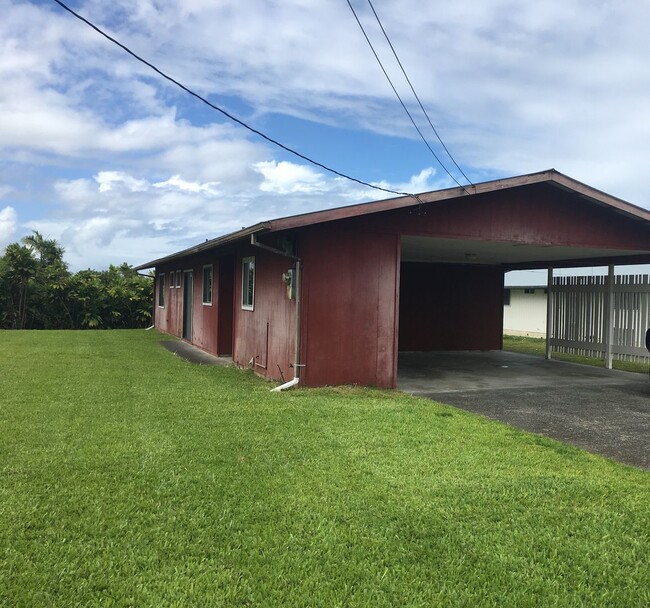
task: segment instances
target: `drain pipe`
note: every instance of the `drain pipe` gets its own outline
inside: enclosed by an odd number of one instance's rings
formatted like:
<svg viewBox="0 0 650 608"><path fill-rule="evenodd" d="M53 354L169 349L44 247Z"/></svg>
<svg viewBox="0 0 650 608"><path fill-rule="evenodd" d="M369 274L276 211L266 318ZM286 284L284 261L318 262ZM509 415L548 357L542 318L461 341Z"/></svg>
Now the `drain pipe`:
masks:
<svg viewBox="0 0 650 608"><path fill-rule="evenodd" d="M291 259L295 262L295 298L296 304L295 327L294 360L294 378L287 382L272 389L271 392L279 392L290 388L300 383L300 368L304 366L300 362L300 356L301 342L300 338L301 318L301 259L298 257L281 250L259 242L256 237L256 233L251 233L251 245L282 256Z"/></svg>

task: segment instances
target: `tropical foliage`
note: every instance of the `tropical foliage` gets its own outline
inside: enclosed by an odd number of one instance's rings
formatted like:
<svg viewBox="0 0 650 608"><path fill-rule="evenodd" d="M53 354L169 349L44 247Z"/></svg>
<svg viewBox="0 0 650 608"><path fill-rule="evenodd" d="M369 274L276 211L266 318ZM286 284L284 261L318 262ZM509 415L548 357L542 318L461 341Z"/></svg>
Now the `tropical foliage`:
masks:
<svg viewBox="0 0 650 608"><path fill-rule="evenodd" d="M72 274L63 258L64 250L55 240L46 238L37 231L18 242L8 245L0 259L0 329L70 329L93 328L133 328L145 326L150 322L153 297L153 282L151 278L140 275L126 263L100 271L88 269Z"/></svg>

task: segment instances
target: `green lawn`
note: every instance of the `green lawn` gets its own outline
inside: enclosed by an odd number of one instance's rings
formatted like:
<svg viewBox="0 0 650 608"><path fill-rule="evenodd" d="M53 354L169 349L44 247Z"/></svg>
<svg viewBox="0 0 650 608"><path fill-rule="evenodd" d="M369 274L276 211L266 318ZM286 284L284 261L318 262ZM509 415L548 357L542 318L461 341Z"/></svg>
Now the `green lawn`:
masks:
<svg viewBox="0 0 650 608"><path fill-rule="evenodd" d="M348 388L269 393L270 385L240 370L192 365L162 349L154 331L58 332L0 332L0 605L13 607L104 606L286 606L290 607L525 606L650 606L650 474L446 406L388 391Z"/></svg>
<svg viewBox="0 0 650 608"><path fill-rule="evenodd" d="M546 342L545 338L539 338L519 336L503 335L503 349L510 351L542 356L545 356L546 348ZM601 367L605 365L604 358L590 357L557 352L552 352L553 359ZM648 364L639 362L618 360L614 359L612 363L614 369L633 372L643 373L648 374Z"/></svg>

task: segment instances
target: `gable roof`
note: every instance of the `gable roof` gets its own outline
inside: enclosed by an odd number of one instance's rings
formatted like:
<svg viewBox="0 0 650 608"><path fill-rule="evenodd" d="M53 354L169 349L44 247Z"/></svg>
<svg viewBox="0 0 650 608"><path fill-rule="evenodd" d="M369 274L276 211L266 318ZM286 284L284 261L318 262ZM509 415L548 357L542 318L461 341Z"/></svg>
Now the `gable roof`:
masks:
<svg viewBox="0 0 650 608"><path fill-rule="evenodd" d="M632 219L650 224L650 211L608 194L569 177L553 169L541 172L483 182L469 186L449 188L415 195L404 196L291 216L261 222L254 225L216 238L136 267L136 270L148 269L173 260L202 252L229 244L262 232L275 232L303 227L326 222L356 217L420 205L455 199L536 184L546 184L572 193L601 206L609 208Z"/></svg>

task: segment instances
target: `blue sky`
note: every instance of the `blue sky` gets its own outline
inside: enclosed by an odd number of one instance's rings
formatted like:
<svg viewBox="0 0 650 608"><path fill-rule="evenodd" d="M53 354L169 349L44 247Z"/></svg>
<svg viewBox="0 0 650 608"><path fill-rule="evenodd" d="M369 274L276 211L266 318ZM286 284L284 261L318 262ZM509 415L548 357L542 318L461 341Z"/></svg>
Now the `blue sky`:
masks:
<svg viewBox="0 0 650 608"><path fill-rule="evenodd" d="M382 194L326 173L257 138L169 84L51 2L1 1L0 33L0 248L35 230L61 241L72 269L141 263L264 219L380 198ZM457 0L452 3L425 3L414 0L374 0L374 5L436 127L465 173L475 182L552 168L640 206L650 207L646 176L649 155L650 49L650 4L629 1L549 0L541 3L501 0ZM339 171L391 189L419 192L455 185L417 136L384 78L344 0L298 0L239 2L232 0L93 0L71 2L70 6L178 80L266 134ZM454 167L427 129L365 0L353 2L387 69L430 142L449 170Z"/></svg>

